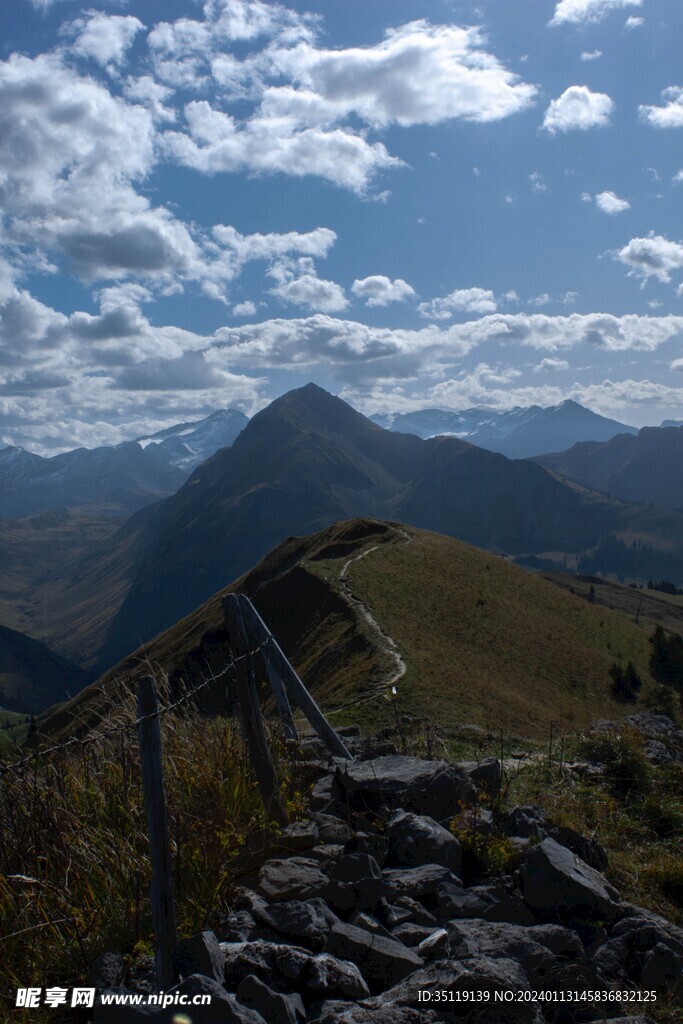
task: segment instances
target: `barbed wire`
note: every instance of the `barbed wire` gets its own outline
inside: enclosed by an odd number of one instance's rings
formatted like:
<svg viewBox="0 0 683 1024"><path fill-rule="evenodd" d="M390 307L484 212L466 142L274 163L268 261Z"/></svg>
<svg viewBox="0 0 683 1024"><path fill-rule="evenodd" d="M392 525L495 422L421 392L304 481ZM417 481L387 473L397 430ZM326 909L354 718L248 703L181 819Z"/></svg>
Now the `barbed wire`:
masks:
<svg viewBox="0 0 683 1024"><path fill-rule="evenodd" d="M136 728L143 722L153 718L161 718L180 707L206 687L221 679L239 663L255 656L274 640L274 636L269 633L257 646L245 653L230 659L221 671L206 678L199 684L187 690L174 702L162 705L155 711L119 725L101 729L99 732L81 737L74 737L46 748L39 748L14 763L6 764L0 763L0 778L9 773L21 771L35 761L73 746L85 746Z"/></svg>

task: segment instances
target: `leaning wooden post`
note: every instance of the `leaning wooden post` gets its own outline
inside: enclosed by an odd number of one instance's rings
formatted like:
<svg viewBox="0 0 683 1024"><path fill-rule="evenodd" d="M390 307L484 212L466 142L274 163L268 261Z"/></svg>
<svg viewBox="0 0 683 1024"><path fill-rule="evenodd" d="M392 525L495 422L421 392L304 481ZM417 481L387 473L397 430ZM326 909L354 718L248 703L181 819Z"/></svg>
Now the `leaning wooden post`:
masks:
<svg viewBox="0 0 683 1024"><path fill-rule="evenodd" d="M307 717L319 737L332 754L350 760L354 760L342 741L330 725L274 638L270 642L262 651L263 657L286 683L293 697ZM259 643L263 643L270 635L269 631L252 602L246 597L243 605L250 632Z"/></svg>
<svg viewBox="0 0 683 1024"><path fill-rule="evenodd" d="M268 677L283 724L288 739L297 740L298 736L289 700L285 687L278 671L270 659L264 657ZM238 598L244 621L249 622L250 600L245 596L240 594Z"/></svg>
<svg viewBox="0 0 683 1024"><path fill-rule="evenodd" d="M281 797L276 770L272 760L257 692L256 683L250 658L245 657L248 651L248 641L238 597L231 593L221 600L229 637L232 656L235 661L235 673L238 699L244 731L252 765L254 769L267 816L280 824L288 824L288 815Z"/></svg>
<svg viewBox="0 0 683 1024"><path fill-rule="evenodd" d="M151 896L153 926L156 938L156 968L157 984L160 990L166 990L174 984L175 976L172 960L177 944L176 922L172 888L171 855L163 771L159 711L155 682L151 676L145 676L138 682L137 697L137 712L143 786L146 807L152 871Z"/></svg>

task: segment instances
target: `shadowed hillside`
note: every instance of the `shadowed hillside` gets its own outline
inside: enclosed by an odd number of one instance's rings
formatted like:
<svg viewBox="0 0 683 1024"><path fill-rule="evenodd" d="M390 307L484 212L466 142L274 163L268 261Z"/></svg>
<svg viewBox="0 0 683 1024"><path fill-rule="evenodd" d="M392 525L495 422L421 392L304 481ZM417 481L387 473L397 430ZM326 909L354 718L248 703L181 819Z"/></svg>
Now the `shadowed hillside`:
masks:
<svg viewBox="0 0 683 1024"><path fill-rule="evenodd" d="M89 676L78 666L57 655L42 643L14 630L0 625L0 708L14 712L36 713L81 691Z"/></svg>

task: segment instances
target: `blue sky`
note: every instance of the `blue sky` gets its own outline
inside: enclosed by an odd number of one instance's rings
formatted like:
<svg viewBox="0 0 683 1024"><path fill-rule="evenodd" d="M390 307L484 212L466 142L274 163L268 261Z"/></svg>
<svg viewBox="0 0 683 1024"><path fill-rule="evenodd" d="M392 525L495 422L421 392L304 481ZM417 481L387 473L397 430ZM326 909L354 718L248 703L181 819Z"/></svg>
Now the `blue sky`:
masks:
<svg viewBox="0 0 683 1024"><path fill-rule="evenodd" d="M368 413L442 407L549 405L570 397L601 413L638 425L683 416L683 146L682 6L679 0L313 0L278 4L249 0L104 0L83 6L72 0L7 0L0 10L0 441L48 453L81 444L111 443L231 404L251 414L281 392L313 379Z"/></svg>

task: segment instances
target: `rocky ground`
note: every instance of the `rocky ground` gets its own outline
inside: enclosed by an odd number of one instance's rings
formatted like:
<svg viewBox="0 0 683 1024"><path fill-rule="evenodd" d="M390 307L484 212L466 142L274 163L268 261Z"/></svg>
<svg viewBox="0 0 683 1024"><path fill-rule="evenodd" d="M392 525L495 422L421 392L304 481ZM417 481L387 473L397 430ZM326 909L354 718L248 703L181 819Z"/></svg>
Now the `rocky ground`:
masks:
<svg viewBox="0 0 683 1024"><path fill-rule="evenodd" d="M481 799L498 791L502 766L495 759L449 764L399 755L390 748L351 738L355 762L319 761L308 818L289 825L278 839L278 856L269 860L234 895L229 915L214 915L213 928L180 943L176 957L180 992L212 994L211 1007L185 1011L190 1024L428 1024L462 1019L497 1024L557 1024L619 1020L621 1024L647 1024L653 996L683 1004L683 930L653 913L624 901L604 876L608 858L597 840L553 824L552 817L532 803L497 812L481 809ZM455 818L465 830L505 841L507 869L495 879L468 877L460 841L448 827ZM123 957L109 953L95 965L90 979L99 989L149 991L154 987L148 969L124 970ZM639 715L652 763L683 758L683 735L668 719ZM93 1016L96 1024L147 1021L169 1024L178 1012L98 1006ZM309 744L309 757L319 756L314 744ZM629 994L623 1002L613 997L616 992Z"/></svg>

